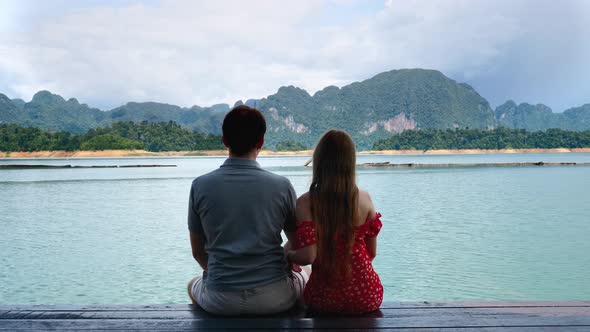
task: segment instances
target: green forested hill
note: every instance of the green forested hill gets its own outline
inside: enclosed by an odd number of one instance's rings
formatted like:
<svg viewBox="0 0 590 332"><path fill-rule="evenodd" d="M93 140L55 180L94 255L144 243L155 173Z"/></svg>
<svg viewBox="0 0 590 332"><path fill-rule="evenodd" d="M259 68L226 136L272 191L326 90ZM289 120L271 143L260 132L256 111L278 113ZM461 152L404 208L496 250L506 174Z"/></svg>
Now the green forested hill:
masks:
<svg viewBox="0 0 590 332"><path fill-rule="evenodd" d="M541 131L527 131L523 129L510 129L503 127L492 130L472 129L456 129L436 130L432 129L418 130L410 130L376 142L373 147L374 150L421 150L452 149L518 149L539 148L543 149L558 148L585 148L590 147L590 130L582 131L567 131L560 129L549 129Z"/></svg>
<svg viewBox="0 0 590 332"><path fill-rule="evenodd" d="M14 101L10 99L4 94L0 94L0 123L19 123L23 121L25 117L22 111Z"/></svg>
<svg viewBox="0 0 590 332"><path fill-rule="evenodd" d="M20 151L63 150L69 151L80 150L134 149L141 149L154 152L163 151L210 150L224 149L220 135L207 135L190 131L173 122L166 122L152 123L144 121L140 123L128 122L117 122L107 127L92 129L84 134L73 134L65 131L49 132L33 127L24 127L14 124L0 124L0 151L7 152Z"/></svg>
<svg viewBox="0 0 590 332"><path fill-rule="evenodd" d="M26 126L37 127L53 131L65 131L73 133L83 133L92 128L108 124L107 114L99 109L89 107L85 104L81 104L74 98L67 100L58 95L53 94L47 91L40 91L34 95L33 99L29 102L24 104L22 109L23 115L23 120L16 123Z"/></svg>
<svg viewBox="0 0 590 332"><path fill-rule="evenodd" d="M109 123L124 121L128 121L139 122L143 121L154 122L165 122L172 121L181 125L184 127L195 131L207 133L220 133L220 125L226 112L230 109L228 104L221 104L206 108L195 106L188 108L184 108L174 105L151 102L138 103L131 102L104 113L107 113Z"/></svg>
<svg viewBox="0 0 590 332"><path fill-rule="evenodd" d="M219 126L225 113L229 110L229 105L221 104L206 108L195 106L188 108L183 108L173 105L151 102L137 103L133 101L109 111L104 111L81 104L74 98L67 100L60 96L47 91L40 91L34 95L33 99L27 103L18 100L11 100L4 95L0 94L0 123L11 123L53 131L65 131L79 134L84 133L91 129L108 126L116 122L127 121L140 122L144 121L153 122L164 122L173 121L188 129L208 133L218 133L220 130Z"/></svg>
<svg viewBox="0 0 590 332"><path fill-rule="evenodd" d="M311 95L305 90L292 86L280 87L276 93L261 99L248 99L245 104L258 108L264 113L268 123L267 147L300 147L311 148L323 132L331 128L339 128L349 131L361 149L370 148L377 141L406 130L419 129L443 129L466 128L488 129L500 127L540 130L555 128L580 131L590 129L590 104L570 109L562 113L553 113L551 109L544 105L517 104L510 100L493 111L488 102L467 84L455 82L436 70L414 69L403 69L381 73L369 79L340 87L330 86ZM173 121L189 131L220 134L222 118L231 107L225 103L207 107L193 106L189 108L154 102L130 102L109 111L102 111L80 103L74 98L68 100L47 91L40 91L29 103L16 99L12 100L0 93L0 123L12 123L54 131L64 131L81 134L95 128L106 127L118 122L126 121L155 123Z"/></svg>
<svg viewBox="0 0 590 332"><path fill-rule="evenodd" d="M567 130L585 130L590 129L590 104L586 104L582 106L568 109L562 113L553 113L551 109L543 104L531 105L527 103L522 103L518 105L512 101L508 101L496 109L496 115L498 126L502 126L510 128L516 128L529 130L533 131L538 130L543 130L549 128L559 128Z"/></svg>
<svg viewBox="0 0 590 332"><path fill-rule="evenodd" d="M487 101L468 85L458 83L433 70L407 69L382 73L370 79L345 86L341 88L330 86L310 96L306 91L292 86L280 88L277 93L259 101L257 106L264 112L273 129L269 134L269 139L274 142L285 140L293 140L310 147L325 130L335 127L346 130L351 134L360 147L367 148L376 140L404 130L419 128L432 128L436 129L460 127L491 128L495 125L494 113Z"/></svg>

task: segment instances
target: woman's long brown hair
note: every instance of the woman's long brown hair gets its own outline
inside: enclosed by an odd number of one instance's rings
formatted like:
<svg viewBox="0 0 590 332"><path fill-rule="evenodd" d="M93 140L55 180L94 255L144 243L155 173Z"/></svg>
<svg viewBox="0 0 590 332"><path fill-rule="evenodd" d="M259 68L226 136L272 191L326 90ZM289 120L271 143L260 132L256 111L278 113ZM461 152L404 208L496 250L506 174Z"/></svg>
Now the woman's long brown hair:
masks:
<svg viewBox="0 0 590 332"><path fill-rule="evenodd" d="M347 279L350 275L350 260L354 236L354 228L353 224L358 214L358 191L355 174L356 154L354 142L346 132L339 130L330 130L324 134L318 143L313 154L313 177L309 192L312 217L316 224L317 240L317 258L319 271L327 280L340 279ZM344 243L343 252L337 252L337 242Z"/></svg>

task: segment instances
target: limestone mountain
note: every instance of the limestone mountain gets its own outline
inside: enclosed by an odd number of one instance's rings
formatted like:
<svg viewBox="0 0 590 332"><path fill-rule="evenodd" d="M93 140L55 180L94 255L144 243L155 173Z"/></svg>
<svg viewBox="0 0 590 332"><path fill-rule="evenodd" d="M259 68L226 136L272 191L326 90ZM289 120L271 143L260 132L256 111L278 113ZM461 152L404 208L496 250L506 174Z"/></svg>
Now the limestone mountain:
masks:
<svg viewBox="0 0 590 332"><path fill-rule="evenodd" d="M510 100L496 108L495 112L498 126L502 126L512 128L525 129L531 131L544 130L550 128L558 128L566 130L575 130L577 131L590 129L590 104L586 104L582 106L568 109L561 113L553 113L551 109L547 106L542 104L533 105L526 103L522 103L517 105L514 101Z"/></svg>
<svg viewBox="0 0 590 332"><path fill-rule="evenodd" d="M67 131L77 133L83 133L90 129L101 125L105 122L106 114L98 109L89 107L85 104L81 104L74 98L67 100L58 95L45 91L40 91L34 95L31 101L27 103L22 103L18 100L10 101L12 106L16 107L19 111L18 117L8 119L2 119L3 122L9 123L13 123L55 131ZM0 106L0 113L4 117L7 111L4 107Z"/></svg>
<svg viewBox="0 0 590 332"><path fill-rule="evenodd" d="M137 102L131 102L106 112L109 122L127 121L140 122L144 121L153 122L165 122L172 121L195 131L209 133L220 133L219 125L222 121L225 114L229 109L229 105L225 104L221 104L206 108L195 106L188 108L184 108L174 105L151 102L135 103Z"/></svg>
<svg viewBox="0 0 590 332"><path fill-rule="evenodd" d="M391 71L379 74L372 78L361 82L356 82L341 88L333 86L327 87L311 96L305 90L291 86L280 88L277 93L259 101L258 106L270 121L272 129L269 134L270 141L293 140L311 146L323 132L331 128L340 128L349 132L360 147L367 147L377 140L408 129L423 128L435 129L460 127L483 128L493 128L495 124L494 112L487 101L468 85L455 82L437 71L420 69L405 69Z"/></svg>
<svg viewBox="0 0 590 332"><path fill-rule="evenodd" d="M311 148L323 132L331 128L340 128L350 132L360 148L369 148L376 141L409 129L479 128L486 129L500 126L533 130L556 128L575 130L590 130L590 104L570 109L562 113L554 113L545 105L518 104L509 101L493 110L487 101L469 85L457 82L434 70L416 69L403 69L381 73L369 79L341 87L329 86L311 95L303 89L292 86L280 87L276 93L263 98L235 102L259 108L264 114L268 124L266 147L293 146ZM0 95L0 123L14 123L54 131L63 130L76 133L83 133L92 128L107 126L120 121L176 122L183 127L199 132L219 134L224 115L231 107L227 104L219 104L208 107L193 106L189 108L154 102L131 102L108 111L104 111L81 104L74 98L67 100L46 90L36 93L30 103Z"/></svg>
<svg viewBox="0 0 590 332"><path fill-rule="evenodd" d="M5 95L0 93L0 123L18 123L22 121L25 117L23 113L21 108L15 102L10 99Z"/></svg>
<svg viewBox="0 0 590 332"><path fill-rule="evenodd" d="M66 131L80 134L94 128L107 126L114 122L122 121L147 122L165 122L172 121L199 132L219 132L219 127L224 115L229 109L229 105L221 104L206 108L195 106L188 108L183 108L173 105L151 102L138 103L132 102L108 111L104 111L81 104L74 98L67 100L60 96L47 91L40 91L34 95L31 101L26 103L19 99L12 100L0 93L0 123L14 123L26 126L37 127L45 130L56 131Z"/></svg>
<svg viewBox="0 0 590 332"><path fill-rule="evenodd" d="M565 119L565 126L561 128L565 129L581 131L590 129L590 104L584 104L584 105L568 109L563 112L563 116Z"/></svg>

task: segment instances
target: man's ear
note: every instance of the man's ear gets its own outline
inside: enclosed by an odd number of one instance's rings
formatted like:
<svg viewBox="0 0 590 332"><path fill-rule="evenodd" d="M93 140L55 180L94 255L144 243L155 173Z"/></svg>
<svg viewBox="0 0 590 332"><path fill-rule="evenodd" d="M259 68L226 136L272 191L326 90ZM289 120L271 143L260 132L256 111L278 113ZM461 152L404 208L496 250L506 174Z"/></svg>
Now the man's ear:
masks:
<svg viewBox="0 0 590 332"><path fill-rule="evenodd" d="M260 150L264 144L264 135L256 145L256 149Z"/></svg>
<svg viewBox="0 0 590 332"><path fill-rule="evenodd" d="M229 146L225 137L226 136L222 136L222 143L223 143L225 147L229 148Z"/></svg>

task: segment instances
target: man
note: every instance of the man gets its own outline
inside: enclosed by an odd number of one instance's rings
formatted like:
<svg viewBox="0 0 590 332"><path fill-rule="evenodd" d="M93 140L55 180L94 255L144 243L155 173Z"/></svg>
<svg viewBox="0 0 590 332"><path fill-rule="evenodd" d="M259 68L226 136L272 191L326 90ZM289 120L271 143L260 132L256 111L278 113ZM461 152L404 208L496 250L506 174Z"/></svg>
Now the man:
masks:
<svg viewBox="0 0 590 332"><path fill-rule="evenodd" d="M229 148L229 157L219 169L196 178L192 184L189 200L188 223L193 256L204 271L202 276L189 281L188 290L192 301L210 313L226 315L255 314L268 314L286 310L293 306L301 295L308 276L305 272L290 272L282 246L282 229L290 239L295 229L295 210L296 194L289 180L262 169L256 159L263 145L266 125L263 115L257 110L244 105L233 108L225 117L222 128L224 145Z"/></svg>

